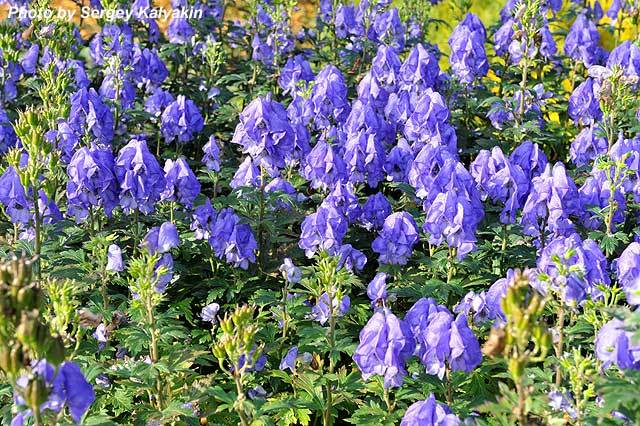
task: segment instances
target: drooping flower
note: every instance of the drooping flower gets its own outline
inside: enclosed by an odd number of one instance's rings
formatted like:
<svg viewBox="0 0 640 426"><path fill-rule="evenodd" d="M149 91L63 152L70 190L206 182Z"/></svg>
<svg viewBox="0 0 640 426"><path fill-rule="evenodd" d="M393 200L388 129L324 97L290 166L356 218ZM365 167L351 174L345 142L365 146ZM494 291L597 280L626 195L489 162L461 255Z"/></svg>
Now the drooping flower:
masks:
<svg viewBox="0 0 640 426"><path fill-rule="evenodd" d="M511 154L509 158L511 164L520 166L527 177L530 180L537 176L541 175L545 170L548 163L548 160L544 152L540 150L539 146L529 141L525 141L516 148Z"/></svg>
<svg viewBox="0 0 640 426"><path fill-rule="evenodd" d="M365 326L360 333L360 343L354 353L353 358L363 375L365 381L374 374L383 375L385 388L402 386L403 376L407 375L405 368L406 360L412 355L415 348L415 342L410 328L406 322L399 319L387 308L375 313Z"/></svg>
<svg viewBox="0 0 640 426"><path fill-rule="evenodd" d="M99 143L105 144L109 144L113 138L114 134L114 122L111 110L102 100L100 95L92 88L89 89L83 88L72 95L70 101L70 108L68 122L72 129L79 135L83 135L89 130Z"/></svg>
<svg viewBox="0 0 640 426"><path fill-rule="evenodd" d="M614 364L623 369L640 369L640 342L634 342L633 333L625 330L624 323L618 319L612 319L601 328L598 332L595 341L595 353L598 359L603 362L603 370Z"/></svg>
<svg viewBox="0 0 640 426"><path fill-rule="evenodd" d="M408 141L418 142L420 147L424 144L430 144L436 146L441 145L446 147L451 153L455 153L457 149L457 140L455 129L448 122L450 112L446 105L443 97L437 92L430 89L426 89L417 101L415 109L407 121L404 127L404 134Z"/></svg>
<svg viewBox="0 0 640 426"><path fill-rule="evenodd" d="M382 228L385 220L391 213L392 209L391 205L385 196L380 191L374 195L368 198L362 209L362 213L360 220L365 229L369 230Z"/></svg>
<svg viewBox="0 0 640 426"><path fill-rule="evenodd" d="M192 222L190 226L191 230L195 231L195 238L198 240L209 238L216 221L217 216L217 212L211 205L210 199L207 198L204 205L201 205L196 208L192 216Z"/></svg>
<svg viewBox="0 0 640 426"><path fill-rule="evenodd" d="M419 42L411 50L402 64L399 70L399 77L401 86L410 90L417 90L417 93L421 93L428 88L435 88L440 70L438 60L434 54L423 47Z"/></svg>
<svg viewBox="0 0 640 426"><path fill-rule="evenodd" d="M565 39L564 48L565 55L577 61L582 61L588 67L598 63L602 54L601 50L599 47L600 36L594 22L587 18L585 14L579 14L574 22Z"/></svg>
<svg viewBox="0 0 640 426"><path fill-rule="evenodd" d="M589 76L586 80L575 88L569 99L568 114L574 121L577 125L580 121L583 125L588 125L600 121L603 115L598 97L598 93L600 89L600 84Z"/></svg>
<svg viewBox="0 0 640 426"><path fill-rule="evenodd" d="M287 353L280 363L279 369L282 370L290 369L292 373L295 371L295 367L296 359L298 355L298 346L293 346Z"/></svg>
<svg viewBox="0 0 640 426"><path fill-rule="evenodd" d="M581 203L577 188L567 173L564 164L558 162L552 167L547 165L544 173L532 180L531 190L523 209L523 213L521 221L526 235L543 238L548 231L560 235L566 235L574 231L574 226L570 216L574 215L578 216L582 215Z"/></svg>
<svg viewBox="0 0 640 426"><path fill-rule="evenodd" d="M211 135L207 143L203 147L204 157L203 155L202 161L205 165L208 170L219 172L221 168L221 164L219 156L220 154L220 149L217 143L214 135Z"/></svg>
<svg viewBox="0 0 640 426"><path fill-rule="evenodd" d="M301 226L302 230L299 243L300 248L304 249L307 257L312 257L315 252L319 249L325 250L333 255L341 245L348 228L348 223L345 217L334 208L330 206L319 207L317 211L306 217Z"/></svg>
<svg viewBox="0 0 640 426"><path fill-rule="evenodd" d="M397 212L388 216L385 220L382 228L379 232L378 237L374 240L372 245L373 251L380 255L379 262L381 263L405 265L407 261L412 255L412 248L419 239L417 224L411 215L405 212Z"/></svg>
<svg viewBox="0 0 640 426"><path fill-rule="evenodd" d="M512 164L510 160L506 158L499 147L494 147L490 152L482 149L470 167L470 173L474 177L484 199L488 196L495 202L500 201L505 205L500 215L500 221L503 223L515 223L517 210L523 205L528 193L529 185L529 180L520 166Z"/></svg>
<svg viewBox="0 0 640 426"><path fill-rule="evenodd" d="M295 141L295 136L286 111L280 103L271 100L267 97L254 99L243 111L240 115L240 122L236 128L232 142L241 145L244 153L249 154L256 164L262 164L272 176L278 175L278 169L285 166L285 158L289 156L294 149Z"/></svg>
<svg viewBox="0 0 640 426"><path fill-rule="evenodd" d="M451 54L449 60L451 64L453 73L459 78L462 83L468 84L478 77L482 77L488 73L489 66L484 46L484 42L486 37L486 31L480 19L474 14L468 13L465 18L454 30L449 40L449 44L451 48Z"/></svg>
<svg viewBox="0 0 640 426"><path fill-rule="evenodd" d="M360 272L364 267L367 262L366 256L360 251L356 249L350 244L345 244L340 247L337 251L337 255L339 259L337 266L338 270L345 268L349 271L356 274Z"/></svg>
<svg viewBox="0 0 640 426"><path fill-rule="evenodd" d="M169 251L174 247L180 244L180 240L176 226L171 222L165 222L159 227L153 227L148 232L141 243L141 247L145 248L151 255L155 254L156 252L165 253Z"/></svg>
<svg viewBox="0 0 640 426"><path fill-rule="evenodd" d="M590 165L592 161L599 156L607 152L608 148L608 141L604 138L597 135L596 133L598 129L593 126L589 126L584 128L576 137L572 143L570 149L570 158L577 167Z"/></svg>
<svg viewBox="0 0 640 426"><path fill-rule="evenodd" d="M0 153L5 153L12 147L16 146L17 141L17 137L13 128L6 113L2 107L0 107Z"/></svg>
<svg viewBox="0 0 640 426"><path fill-rule="evenodd" d="M607 61L607 67L612 68L615 66L623 68L626 76L633 77L640 77L640 47L628 40L623 42L612 50Z"/></svg>
<svg viewBox="0 0 640 426"><path fill-rule="evenodd" d="M103 208L109 218L113 210L118 204L118 182L114 172L114 159L110 148L93 146L89 148L85 147L79 149L72 157L67 168L68 179L66 191L69 204L69 213L75 216L76 221L81 221L87 218L89 214L89 209L93 206Z"/></svg>
<svg viewBox="0 0 640 426"><path fill-rule="evenodd" d="M290 258L285 258L284 263L280 266L279 270L285 274L286 278L289 283L298 283L302 277L301 270L295 266Z"/></svg>
<svg viewBox="0 0 640 426"><path fill-rule="evenodd" d="M305 115L312 119L316 129L323 129L333 124L341 124L346 118L349 113L350 109L347 99L347 87L341 72L333 65L328 65L318 73L314 82L310 98L305 101L304 108L306 110Z"/></svg>
<svg viewBox="0 0 640 426"><path fill-rule="evenodd" d="M247 224L236 224L226 244L225 251L226 261L237 268L248 269L249 262L253 263L256 261L256 257L255 253L258 248L258 246L250 226Z"/></svg>
<svg viewBox="0 0 640 426"><path fill-rule="evenodd" d="M124 268L124 263L123 263L121 250L119 246L115 244L111 244L108 248L107 257L107 264L105 269L110 270L116 272L121 272Z"/></svg>
<svg viewBox="0 0 640 426"><path fill-rule="evenodd" d="M482 357L478 340L467 325L467 316L463 314L459 315L455 320L453 316L445 306L437 305L433 299L422 298L415 303L407 313L405 319L410 326L418 344L416 353L425 367L428 374L436 375L441 378L444 376L447 360L452 371L464 371L468 373L480 364Z"/></svg>
<svg viewBox="0 0 640 426"><path fill-rule="evenodd" d="M183 204L190 209L194 200L200 193L201 186L195 175L184 158L180 157L175 162L167 158L164 169L166 185L164 190L161 195L161 200L177 201Z"/></svg>
<svg viewBox="0 0 640 426"><path fill-rule="evenodd" d="M462 424L459 418L453 414L449 408L445 405L437 402L433 394L430 394L426 400L416 402L409 407L405 413L401 421L400 426L458 426Z"/></svg>
<svg viewBox="0 0 640 426"><path fill-rule="evenodd" d="M128 214L136 209L145 214L149 214L155 210L154 204L159 200L165 188L164 172L153 155L149 152L145 139L133 139L121 149L115 163L114 169L120 188L120 204Z"/></svg>
<svg viewBox="0 0 640 426"><path fill-rule="evenodd" d="M176 44L183 44L188 43L195 34L195 31L189 23L187 19L179 17L174 17L171 21L165 33L171 43Z"/></svg>
<svg viewBox="0 0 640 426"><path fill-rule="evenodd" d="M367 295L371 301L371 303L374 307L379 301L383 302L387 300L387 292L386 281L387 277L388 277L386 273L377 273L376 275L367 287Z"/></svg>
<svg viewBox="0 0 640 426"><path fill-rule="evenodd" d="M326 323L332 315L340 317L346 314L350 308L350 300L349 296L343 296L340 298L335 294L332 301L326 291L317 299L316 303L313 307L309 318L318 321L322 326Z"/></svg>
<svg viewBox="0 0 640 426"><path fill-rule="evenodd" d="M190 142L194 137L194 134L203 131L204 122L199 110L195 103L191 100L187 99L182 95L178 95L177 99L168 105L162 114L161 133L167 143L176 139L178 143Z"/></svg>
<svg viewBox="0 0 640 426"><path fill-rule="evenodd" d="M602 296L601 292L595 287L599 285L610 285L610 280L607 273L608 266L605 256L594 241L589 239L582 242L578 234L573 234L568 237L559 236L547 244L541 252L538 262L538 268L543 273L538 281L538 290L546 293L548 286L559 293L564 302L569 306L581 305L588 295L594 300Z"/></svg>
<svg viewBox="0 0 640 426"><path fill-rule="evenodd" d="M570 418L575 419L577 418L577 413L573 405L573 399L570 392L567 392L567 394L557 390L553 390L548 393L549 400L549 406L553 409L557 411L561 411L566 413Z"/></svg>
<svg viewBox="0 0 640 426"><path fill-rule="evenodd" d="M617 260L616 263L616 267L619 283L625 291L627 302L631 305L640 305L640 243L634 241L628 245Z"/></svg>
<svg viewBox="0 0 640 426"><path fill-rule="evenodd" d="M250 186L257 187L261 186L261 179L263 178L261 172L256 165L251 157L248 155L240 165L236 171L233 178L229 184L230 187L234 189L243 186Z"/></svg>
<svg viewBox="0 0 640 426"><path fill-rule="evenodd" d="M211 322L209 323L215 324L216 320L216 316L220 308L219 304L217 303L212 303L207 305L202 309L201 314L202 320L206 322Z"/></svg>
<svg viewBox="0 0 640 426"><path fill-rule="evenodd" d="M289 58L280 72L280 76L278 78L278 83L284 90L284 94L295 91L300 81L308 82L313 80L314 76L309 63L304 57L303 55L296 55L296 56Z"/></svg>
<svg viewBox="0 0 640 426"><path fill-rule="evenodd" d="M69 413L73 421L79 424L95 399L95 393L92 386L87 382L79 366L73 362L68 361L61 364L56 368L45 360L35 361L32 367L32 371L35 375L43 378L50 391L47 401L39 408L42 410L50 410L58 412L66 407L70 408ZM32 410L27 407L27 402L16 393L14 399L16 406L26 408L15 416L11 425L24 425L29 417L33 415ZM29 383L29 378L25 375L17 379L17 385L25 391Z"/></svg>
<svg viewBox="0 0 640 426"><path fill-rule="evenodd" d="M325 188L336 182L346 180L346 167L342 159L335 148L323 140L320 140L306 157L304 163L305 163L301 173L305 178L312 181L311 188Z"/></svg>
<svg viewBox="0 0 640 426"><path fill-rule="evenodd" d="M362 213L358 198L355 194L355 189L351 183L344 184L339 182L337 182L333 189L322 202L321 207L332 207L347 219L349 223L353 223L359 219Z"/></svg>
<svg viewBox="0 0 640 426"><path fill-rule="evenodd" d="M7 214L13 223L28 224L31 217L30 208L30 203L27 198L26 193L19 176L15 168L11 166L6 169L4 173L0 178L0 202L5 206Z"/></svg>

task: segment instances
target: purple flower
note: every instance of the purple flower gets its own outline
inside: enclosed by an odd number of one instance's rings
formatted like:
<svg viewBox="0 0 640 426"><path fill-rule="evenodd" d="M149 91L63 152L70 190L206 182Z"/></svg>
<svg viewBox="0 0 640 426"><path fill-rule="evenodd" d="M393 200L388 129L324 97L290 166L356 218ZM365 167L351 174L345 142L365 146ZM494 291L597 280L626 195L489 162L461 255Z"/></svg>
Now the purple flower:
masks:
<svg viewBox="0 0 640 426"><path fill-rule="evenodd" d="M586 80L575 88L569 99L568 114L574 121L576 125L581 122L584 125L589 125L602 119L603 114L600 108L600 103L598 97L598 93L600 89L600 84L589 76Z"/></svg>
<svg viewBox="0 0 640 426"><path fill-rule="evenodd" d="M212 207L209 198L207 198L204 205L198 206L194 211L192 218L192 222L190 226L191 230L195 231L195 237L197 240L208 239L216 222L217 212Z"/></svg>
<svg viewBox="0 0 640 426"><path fill-rule="evenodd" d="M187 208L191 208L194 200L200 193L201 186L192 170L190 168L185 159L182 157L174 161L167 159L164 167L166 186L161 195L161 200L177 201L183 203Z"/></svg>
<svg viewBox="0 0 640 426"><path fill-rule="evenodd" d="M328 293L324 292L317 300L316 305L313 306L311 314L309 316L310 319L318 321L323 326L329 319L333 315L340 317L347 313L350 308L350 300L349 296L344 296L339 299L336 295L331 302Z"/></svg>
<svg viewBox="0 0 640 426"><path fill-rule="evenodd" d="M168 105L162 114L162 119L161 132L166 142L170 142L176 139L180 143L189 142L194 138L194 134L202 131L204 124L203 119L198 108L192 100L187 100L184 95L179 95L175 101Z"/></svg>
<svg viewBox="0 0 640 426"><path fill-rule="evenodd" d="M238 360L238 366L241 370L247 364L251 366L244 371L248 372L257 371L261 371L265 368L267 361L265 354L260 354L254 361L256 346L247 353L243 353ZM231 369L233 373L233 365ZM247 358L249 360L247 363Z"/></svg>
<svg viewBox="0 0 640 426"><path fill-rule="evenodd" d="M521 221L526 235L544 238L545 233L549 231L561 235L566 235L574 231L574 226L570 216L574 215L579 216L583 213L579 195L576 187L572 180L567 174L564 164L558 162L552 168L548 164L543 174L533 179L530 193L523 208L523 213Z"/></svg>
<svg viewBox="0 0 640 426"><path fill-rule="evenodd" d="M341 245L343 239L346 234L348 226L347 219L334 208L330 206L320 206L317 211L306 217L301 226L302 230L299 243L299 247L306 251L305 253L310 259L318 249L326 250L333 255Z"/></svg>
<svg viewBox="0 0 640 426"><path fill-rule="evenodd" d="M124 270L124 263L123 263L121 250L119 246L112 243L108 248L107 259L108 259L107 264L105 269L117 272Z"/></svg>
<svg viewBox="0 0 640 426"><path fill-rule="evenodd" d="M334 208L339 213L347 219L349 223L354 223L359 219L362 213L358 198L355 194L353 185L350 183L345 184L338 182L323 201L320 207Z"/></svg>
<svg viewBox="0 0 640 426"><path fill-rule="evenodd" d="M491 320L495 318L495 313L487 301L487 294L483 291L479 293L475 293L474 291L469 291L460 302L453 310L454 313L461 313L467 316L471 313L473 313L473 319L475 323L479 325L486 321Z"/></svg>
<svg viewBox="0 0 640 426"><path fill-rule="evenodd" d="M479 343L475 335L468 326L466 316L460 314L452 324L450 339L451 352L449 362L452 371L463 371L468 374L480 364L482 360L482 355Z"/></svg>
<svg viewBox="0 0 640 426"><path fill-rule="evenodd" d="M461 424L460 418L451 413L450 409L445 405L437 402L433 394L430 394L426 400L416 402L409 407L405 413L401 421L400 426L457 426Z"/></svg>
<svg viewBox="0 0 640 426"><path fill-rule="evenodd" d="M573 163L578 167L590 165L592 161L601 155L607 152L608 148L608 142L606 138L599 137L596 133L598 129L593 126L584 128L577 136L571 145L570 152L570 156Z"/></svg>
<svg viewBox="0 0 640 426"><path fill-rule="evenodd" d="M398 9L394 7L383 11L379 11L375 15L375 19L373 29L373 33L375 33L375 41L391 46L394 49L399 52L404 51L405 39L405 28L399 16ZM385 7L378 2L380 8ZM369 38L372 39L370 30Z"/></svg>
<svg viewBox="0 0 640 426"><path fill-rule="evenodd" d="M295 266L290 258L285 258L284 263L280 266L279 270L284 273L286 278L289 283L298 283L302 276L301 270Z"/></svg>
<svg viewBox="0 0 640 426"><path fill-rule="evenodd" d="M417 90L419 94L428 88L435 88L440 70L438 63L438 58L431 52L425 49L422 45L418 43L411 50L402 64L399 70L399 77L402 87L412 90Z"/></svg>
<svg viewBox="0 0 640 426"><path fill-rule="evenodd" d="M369 284L367 288L367 295L371 301L372 306L375 306L380 301L384 302L387 298L387 292L386 281L387 277L388 277L386 273L377 273L373 280Z"/></svg>
<svg viewBox="0 0 640 426"><path fill-rule="evenodd" d="M413 152L405 139L402 137L386 156L386 161L384 165L384 170L387 174L387 180L395 182L407 182L407 176L414 158Z"/></svg>
<svg viewBox="0 0 640 426"><path fill-rule="evenodd" d="M404 134L408 141L415 141L421 144L441 145L446 147L450 152L455 153L457 149L457 139L454 128L448 122L450 113L442 96L439 93L427 88L417 101L415 109L407 121L404 128Z"/></svg>
<svg viewBox="0 0 640 426"><path fill-rule="evenodd" d="M586 17L585 14L579 14L574 22L565 39L564 48L565 55L577 61L582 61L588 67L598 63L602 54L599 46L600 36L594 22Z"/></svg>
<svg viewBox="0 0 640 426"><path fill-rule="evenodd" d="M79 424L95 399L95 393L92 386L87 382L78 365L69 361L62 363L56 368L44 360L34 362L32 369L36 376L41 376L50 390L47 401L40 407L41 411L47 409L57 412L67 406L72 419ZM13 419L12 425L23 425L25 420L33 415L31 408L26 408ZM17 379L17 384L25 393L29 380L28 376L24 375ZM16 406L26 406L27 402L15 392L14 399Z"/></svg>
<svg viewBox="0 0 640 426"><path fill-rule="evenodd" d="M550 284L552 288L559 292L567 305L572 306L581 305L588 294L593 300L602 297L601 293L595 286L599 284L610 285L610 280L607 273L608 267L606 258L596 243L592 240L581 241L578 234L573 234L568 237L559 236L546 245L542 251L538 260L538 269L546 275L541 277L544 285Z"/></svg>
<svg viewBox="0 0 640 426"><path fill-rule="evenodd" d="M279 369L282 370L290 369L292 373L295 372L295 366L296 360L298 353L298 346L293 346L287 353L280 363Z"/></svg>
<svg viewBox="0 0 640 426"><path fill-rule="evenodd" d="M174 263L172 255L169 253L165 253L156 263L154 269L154 279L156 280L155 287L155 291L162 294L166 290L166 286L172 281L173 275L173 269Z"/></svg>
<svg viewBox="0 0 640 426"><path fill-rule="evenodd" d="M229 184L230 187L235 189L242 186L247 186L260 187L262 178L260 170L256 166L252 158L249 155L240 165L236 171L232 180Z"/></svg>
<svg viewBox="0 0 640 426"><path fill-rule="evenodd" d="M625 291L627 302L631 305L640 305L640 243L634 241L628 245L617 260L616 263L616 269L619 283Z"/></svg>
<svg viewBox="0 0 640 426"><path fill-rule="evenodd" d="M628 40L623 42L612 50L607 61L607 67L612 68L616 66L624 69L625 75L632 77L640 77L640 47Z"/></svg>
<svg viewBox="0 0 640 426"><path fill-rule="evenodd" d="M38 60L39 52L39 45L33 42L23 57L21 63L22 68L26 74L33 74L36 72L36 68Z"/></svg>
<svg viewBox="0 0 640 426"><path fill-rule="evenodd" d="M165 91L160 88L158 88L153 91L152 95L147 98L144 106L144 110L150 114L155 117L160 117L162 113L168 105L172 104L176 100L169 92Z"/></svg>
<svg viewBox="0 0 640 426"><path fill-rule="evenodd" d="M624 323L617 319L613 319L604 325L598 332L595 341L595 352L598 359L603 362L603 370L608 368L611 364L615 364L621 369L640 369L640 343L635 341L633 337L633 332L626 331Z"/></svg>
<svg viewBox="0 0 640 426"><path fill-rule="evenodd" d="M170 23L165 33L171 43L176 44L184 44L190 42L191 38L195 35L195 32L189 23L187 19L183 18L173 18Z"/></svg>
<svg viewBox="0 0 640 426"><path fill-rule="evenodd" d="M84 135L88 129L99 143L109 144L113 138L114 134L114 122L111 110L108 106L104 104L99 94L92 88L89 89L83 88L71 96L68 122L72 129L79 135Z"/></svg>
<svg viewBox="0 0 640 426"><path fill-rule="evenodd" d="M549 400L549 406L553 409L557 411L561 411L567 413L571 419L577 419L577 413L572 404L573 400L569 391L567 394L566 394L557 390L553 390L548 393Z"/></svg>
<svg viewBox="0 0 640 426"><path fill-rule="evenodd" d="M408 259L412 254L412 246L419 240L418 229L416 223L412 216L405 212L398 212L390 215L385 219L382 230L379 232L379 236L374 240L372 245L373 251L380 255L379 262L381 263L405 265Z"/></svg>
<svg viewBox="0 0 640 426"><path fill-rule="evenodd" d="M0 178L0 201L5 207L6 214L8 215L13 223L28 224L31 217L30 208L30 204L26 196L25 190L20 180L20 178L14 167L8 167Z"/></svg>
<svg viewBox="0 0 640 426"><path fill-rule="evenodd" d="M346 180L346 168L342 159L335 148L323 140L320 140L314 147L305 159L305 164L301 174L307 179L312 181L311 188L324 188L336 182Z"/></svg>
<svg viewBox="0 0 640 426"><path fill-rule="evenodd" d="M278 78L278 83L280 87L284 89L283 95L284 94L295 91L297 86L300 81L308 82L314 79L314 76L309 63L304 57L303 55L296 55L296 56L289 58L282 69Z"/></svg>
<svg viewBox="0 0 640 426"><path fill-rule="evenodd" d="M165 222L159 227L155 227L151 228L141 243L141 247L145 248L152 255L157 252L161 253L165 253L180 244L178 233L175 225L170 222Z"/></svg>
<svg viewBox="0 0 640 426"><path fill-rule="evenodd" d="M164 172L153 155L148 150L146 141L139 139L133 139L121 149L115 163L114 169L120 188L120 204L128 214L135 209L145 214L149 214L155 210L154 203L158 201L165 188Z"/></svg>
<svg viewBox="0 0 640 426"><path fill-rule="evenodd" d="M350 109L347 99L347 88L343 77L339 70L333 65L328 65L317 74L313 85L310 98L306 100L304 105L305 115L312 118L316 129L322 129L328 127L332 124L339 124L343 123L349 113Z"/></svg>
<svg viewBox="0 0 640 426"><path fill-rule="evenodd" d="M369 230L382 228L384 224L385 219L391 214L392 210L391 206L389 202L382 192L379 192L368 198L364 205L360 219L361 222L365 229Z"/></svg>
<svg viewBox="0 0 640 426"><path fill-rule="evenodd" d="M202 309L201 314L202 320L214 324L216 323L216 316L220 308L219 304L215 303L212 303L207 305Z"/></svg>
<svg viewBox="0 0 640 426"><path fill-rule="evenodd" d="M17 137L8 117L5 111L0 106L0 153L5 153L11 148L16 146L17 141Z"/></svg>
<svg viewBox="0 0 640 426"><path fill-rule="evenodd" d="M523 171L529 180L542 174L546 168L548 161L546 155L540 149L538 145L526 140L516 148L511 154L509 158L511 164L520 166Z"/></svg>
<svg viewBox="0 0 640 426"><path fill-rule="evenodd" d="M249 262L254 263L256 260L255 252L258 248L258 246L250 226L247 224L236 224L233 229L226 244L225 250L226 260L227 262L232 264L237 268L248 269Z"/></svg>
<svg viewBox="0 0 640 426"><path fill-rule="evenodd" d="M501 201L505 206L500 215L500 221L503 223L515 223L517 210L523 205L528 194L529 184L529 180L520 166L512 164L510 160L504 156L499 147L494 147L490 152L482 149L470 167L470 172L477 183L483 197L489 196L494 202Z"/></svg>
<svg viewBox="0 0 640 426"><path fill-rule="evenodd" d="M367 261L366 257L363 253L358 250L354 248L349 244L345 244L340 247L337 251L337 256L339 257L339 261L337 267L338 270L344 267L349 271L353 273L359 273L364 267Z"/></svg>
<svg viewBox="0 0 640 426"><path fill-rule="evenodd" d="M406 322L398 319L390 310L386 309L376 312L360 333L360 343L354 353L353 358L363 374L363 379L367 380L371 375L376 374L384 376L384 389L401 386L403 381L402 377L407 375L405 368L406 360L411 357L415 348L415 342L410 328Z"/></svg>
<svg viewBox="0 0 640 426"><path fill-rule="evenodd" d="M376 79L385 90L392 92L395 90L399 82L399 72L402 64L398 55L394 49L381 43L378 47L376 55L373 59L371 66L371 76Z"/></svg>
<svg viewBox="0 0 640 426"><path fill-rule="evenodd" d="M258 33L255 33L251 44L252 50L252 60L261 62L265 65L270 66L274 66L274 54L272 49L270 45L261 38Z"/></svg>
<svg viewBox="0 0 640 426"><path fill-rule="evenodd" d="M98 344L100 350L104 349L108 340L106 334L106 326L103 322L96 327L96 329L92 335L96 340Z"/></svg>
<svg viewBox="0 0 640 426"><path fill-rule="evenodd" d="M468 373L480 364L482 357L479 344L475 336L466 323L466 315L460 315L454 320L453 316L446 307L436 304L434 300L422 298L415 303L407 313L405 319L410 326L418 344L417 354L429 374L437 375L442 378L445 372L445 362L448 358L450 368L454 371L464 371Z"/></svg>
<svg viewBox="0 0 640 426"><path fill-rule="evenodd" d="M263 165L272 176L276 176L278 169L285 166L285 159L293 151L295 143L295 136L286 111L280 103L271 100L267 97L254 99L243 111L240 115L240 122L236 128L232 142L241 145L244 153L249 154L253 159L254 163Z"/></svg>
<svg viewBox="0 0 640 426"><path fill-rule="evenodd" d="M220 149L217 143L214 135L211 135L207 143L203 146L204 155L202 159L202 163L204 163L207 169L219 172L221 168L221 163L219 157Z"/></svg>
<svg viewBox="0 0 640 426"><path fill-rule="evenodd" d="M449 44L451 48L451 54L449 60L451 64L453 73L459 78L462 83L469 84L477 77L482 77L488 73L489 65L484 47L484 43L486 36L486 31L480 19L474 14L468 13L463 21L454 30L449 40Z"/></svg>

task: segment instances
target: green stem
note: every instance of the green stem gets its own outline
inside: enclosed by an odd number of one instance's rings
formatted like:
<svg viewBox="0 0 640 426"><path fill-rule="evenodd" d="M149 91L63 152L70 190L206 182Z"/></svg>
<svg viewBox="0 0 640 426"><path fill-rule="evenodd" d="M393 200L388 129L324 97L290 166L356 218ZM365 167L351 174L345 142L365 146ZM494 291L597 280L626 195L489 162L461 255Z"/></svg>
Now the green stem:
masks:
<svg viewBox="0 0 640 426"><path fill-rule="evenodd" d="M384 398L387 408L389 414L392 414L395 409L395 404L391 402L390 393L390 388L386 387L384 389Z"/></svg>
<svg viewBox="0 0 640 426"><path fill-rule="evenodd" d="M236 385L237 397L236 401L238 405L237 412L240 418L242 426L249 426L249 422L242 408L242 404L245 398L241 381L240 375L234 373L234 380Z"/></svg>
<svg viewBox="0 0 640 426"><path fill-rule="evenodd" d="M565 310L564 306L561 300L558 316L558 331L559 335L558 337L558 341L556 345L556 356L559 361L562 356L563 351L564 339L564 331L563 333L565 314ZM560 386L562 379L562 372L560 367L558 364L556 371L556 376L555 380L556 386Z"/></svg>

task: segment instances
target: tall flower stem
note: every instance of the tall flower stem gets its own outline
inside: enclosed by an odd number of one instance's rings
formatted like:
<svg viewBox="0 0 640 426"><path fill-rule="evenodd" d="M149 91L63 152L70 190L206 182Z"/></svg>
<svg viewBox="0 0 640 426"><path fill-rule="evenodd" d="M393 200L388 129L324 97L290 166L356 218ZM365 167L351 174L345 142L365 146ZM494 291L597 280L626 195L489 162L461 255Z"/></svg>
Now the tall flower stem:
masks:
<svg viewBox="0 0 640 426"><path fill-rule="evenodd" d="M559 361L563 353L564 337L564 332L563 332L565 316L565 308L561 301L561 303L558 314L558 340L556 346L556 356ZM562 379L562 373L561 368L557 367L555 380L556 386L560 386Z"/></svg>
<svg viewBox="0 0 640 426"><path fill-rule="evenodd" d="M240 374L233 374L236 387L237 397L236 402L237 400L238 407L237 412L240 418L242 426L249 426L249 422L242 408L242 404L245 398Z"/></svg>
<svg viewBox="0 0 640 426"><path fill-rule="evenodd" d="M330 349L329 356L329 366L328 370L330 375L334 373L335 367L332 354L335 346L335 337L336 317L333 311L333 294L329 294L329 313L330 311L328 337ZM326 404L323 416L323 426L331 426L332 416L331 418L333 403L332 388L332 384L331 380L327 380L326 387Z"/></svg>

